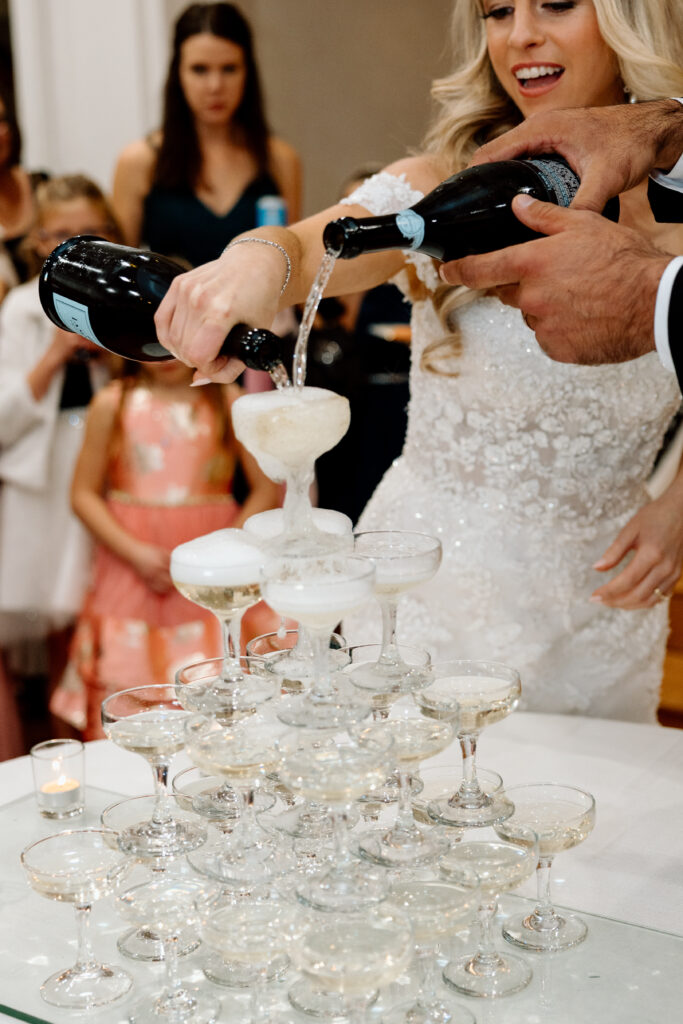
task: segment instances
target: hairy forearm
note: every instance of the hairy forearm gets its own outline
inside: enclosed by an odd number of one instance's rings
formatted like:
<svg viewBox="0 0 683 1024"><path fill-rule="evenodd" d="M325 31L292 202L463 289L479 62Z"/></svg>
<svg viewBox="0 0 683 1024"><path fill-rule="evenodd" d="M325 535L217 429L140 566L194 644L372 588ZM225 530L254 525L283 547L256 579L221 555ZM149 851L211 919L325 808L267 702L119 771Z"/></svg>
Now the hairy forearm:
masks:
<svg viewBox="0 0 683 1024"><path fill-rule="evenodd" d="M683 105L675 100L665 100L658 104L657 118L653 126L653 133L656 140L656 157L654 167L668 173L683 153Z"/></svg>

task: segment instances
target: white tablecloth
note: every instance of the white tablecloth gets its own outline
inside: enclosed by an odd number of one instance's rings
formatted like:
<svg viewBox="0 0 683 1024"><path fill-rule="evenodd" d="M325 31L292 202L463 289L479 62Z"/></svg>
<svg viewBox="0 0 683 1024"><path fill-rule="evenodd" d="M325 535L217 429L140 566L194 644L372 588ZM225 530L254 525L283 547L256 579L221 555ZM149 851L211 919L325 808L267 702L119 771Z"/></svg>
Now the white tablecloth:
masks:
<svg viewBox="0 0 683 1024"><path fill-rule="evenodd" d="M558 857L553 868L553 891L557 903L630 923L683 935L683 731L615 721L517 712L481 734L478 756L479 765L500 772L507 786L532 782L556 782L577 786L595 794L598 815L595 830L584 844ZM151 792L151 772L141 758L104 741L87 744L87 784L129 796ZM0 804L32 792L33 786L29 757L0 763ZM428 764L448 766L458 763L458 748L454 746ZM172 775L190 762L181 754L172 765ZM521 891L533 895L532 885Z"/></svg>

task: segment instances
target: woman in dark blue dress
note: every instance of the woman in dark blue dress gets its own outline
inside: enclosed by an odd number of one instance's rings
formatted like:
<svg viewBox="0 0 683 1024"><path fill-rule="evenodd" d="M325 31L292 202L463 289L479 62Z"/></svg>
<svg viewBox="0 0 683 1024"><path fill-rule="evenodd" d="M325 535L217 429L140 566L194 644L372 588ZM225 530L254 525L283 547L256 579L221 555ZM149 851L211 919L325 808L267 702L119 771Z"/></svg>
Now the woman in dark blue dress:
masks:
<svg viewBox="0 0 683 1024"><path fill-rule="evenodd" d="M258 225L257 202L266 195L280 195L285 201L288 219L296 220L300 213L300 161L292 146L268 133L249 25L237 8L229 3L191 4L176 21L172 56L165 89L163 121L160 130L127 146L120 155L114 177L113 202L128 245L144 245L194 266L215 259L233 237Z"/></svg>

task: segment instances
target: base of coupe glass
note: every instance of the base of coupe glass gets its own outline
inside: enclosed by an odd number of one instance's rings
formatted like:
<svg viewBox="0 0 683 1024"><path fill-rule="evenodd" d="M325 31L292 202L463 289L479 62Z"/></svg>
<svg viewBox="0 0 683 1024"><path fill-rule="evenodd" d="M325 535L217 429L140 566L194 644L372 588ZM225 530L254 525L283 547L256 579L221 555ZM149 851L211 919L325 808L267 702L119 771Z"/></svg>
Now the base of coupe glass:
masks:
<svg viewBox="0 0 683 1024"><path fill-rule="evenodd" d="M162 941L152 932L145 927L131 929L119 937L116 944L120 954L132 960L148 962L161 962L165 959ZM186 933L179 935L177 943L177 956L187 955L199 947L199 940L190 928Z"/></svg>
<svg viewBox="0 0 683 1024"><path fill-rule="evenodd" d="M449 798L430 801L427 806L427 813L433 822L440 825L465 828L479 828L488 827L503 821L510 817L514 812L514 806L504 794L494 795L488 795L482 792L482 799L478 804L472 801L460 801L457 794Z"/></svg>
<svg viewBox="0 0 683 1024"><path fill-rule="evenodd" d="M59 972L46 979L40 990L42 998L51 1005L71 1009L86 1009L111 1003L125 996L133 985L133 978L124 970L108 964L94 964L82 968L74 967Z"/></svg>
<svg viewBox="0 0 683 1024"><path fill-rule="evenodd" d="M509 942L525 950L536 952L551 952L569 949L584 941L588 932L587 925L579 918L571 914L557 913L554 917L555 927L541 929L534 926L533 915L518 916L507 922L503 929L503 936Z"/></svg>
<svg viewBox="0 0 683 1024"><path fill-rule="evenodd" d="M203 994L193 988L183 988L177 998L171 1000L165 992L155 997L148 997L135 1004L129 1012L128 1021L132 1024L175 1024L179 1021L190 1021L194 1024L212 1024L219 1019L221 1011L220 1001L215 997Z"/></svg>
<svg viewBox="0 0 683 1024"><path fill-rule="evenodd" d="M288 998L291 1005L297 1010L311 1017L321 1020L336 1020L346 1017L348 1010L347 1005L342 995L338 993L315 988L308 979L302 978L289 989ZM371 1006L377 1001L379 994L376 990L367 999L366 1006Z"/></svg>
<svg viewBox="0 0 683 1024"><path fill-rule="evenodd" d="M472 1013L464 1007L449 1000L439 1000L424 1002L419 1001L401 1004L381 1016L382 1024L476 1024L476 1020Z"/></svg>
<svg viewBox="0 0 683 1024"><path fill-rule="evenodd" d="M267 982L278 980L286 974L290 966L289 959L284 955L276 957L268 963L264 977L261 966L227 961L217 953L210 953L202 965L203 974L212 982L228 988L249 988L262 978Z"/></svg>
<svg viewBox="0 0 683 1024"><path fill-rule="evenodd" d="M424 833L417 829L414 837L408 837L399 833L394 834L392 830L378 829L359 836L358 847L360 855L365 859L377 864L390 868L415 867L431 863L443 855L449 849L449 841L448 837L435 831Z"/></svg>
<svg viewBox="0 0 683 1024"><path fill-rule="evenodd" d="M531 981L532 973L531 969L525 961L514 955L503 955L494 954L492 958L487 958L486 969L479 969L476 955L470 954L458 958L447 964L443 971L443 980L447 985L464 994L482 998L495 998L514 994L526 988ZM495 960L495 968L491 963L491 959Z"/></svg>

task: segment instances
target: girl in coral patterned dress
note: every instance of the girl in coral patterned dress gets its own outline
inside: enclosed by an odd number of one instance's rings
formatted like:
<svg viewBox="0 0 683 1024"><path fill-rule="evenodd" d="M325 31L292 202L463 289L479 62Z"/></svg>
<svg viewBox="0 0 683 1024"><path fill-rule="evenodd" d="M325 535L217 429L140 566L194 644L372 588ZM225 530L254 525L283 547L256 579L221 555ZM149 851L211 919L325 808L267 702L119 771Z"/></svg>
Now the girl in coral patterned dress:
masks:
<svg viewBox="0 0 683 1024"><path fill-rule="evenodd" d="M241 525L250 514L278 505L278 490L234 438L230 422L230 406L240 391L233 386L190 389L192 371L176 360L136 365L135 374L113 382L101 392L91 406L85 438L74 475L72 498L74 510L97 540L93 582L77 627L72 662L85 685L87 709L84 729L87 739L102 735L99 722L101 700L109 693L133 686L168 681L182 665L221 654L221 639L216 617L183 598L173 587L169 572L170 555L174 546L216 529ZM232 494L232 484L238 460L243 469L250 491L241 508Z"/></svg>

